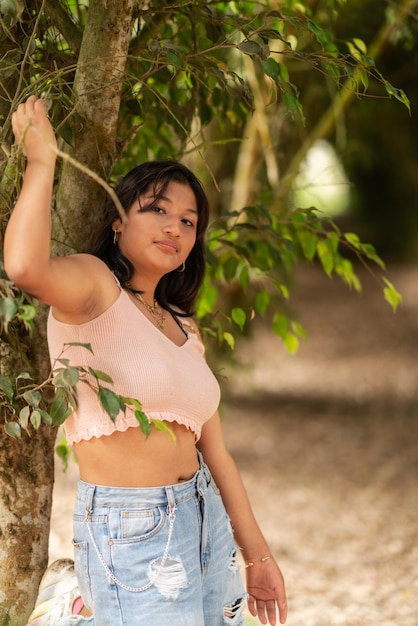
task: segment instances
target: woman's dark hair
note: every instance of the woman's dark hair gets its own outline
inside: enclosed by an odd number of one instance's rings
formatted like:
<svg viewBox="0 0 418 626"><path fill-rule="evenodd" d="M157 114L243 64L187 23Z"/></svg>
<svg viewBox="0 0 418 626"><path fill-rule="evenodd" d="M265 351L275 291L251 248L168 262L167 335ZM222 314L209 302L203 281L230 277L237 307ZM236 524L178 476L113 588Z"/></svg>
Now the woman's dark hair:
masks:
<svg viewBox="0 0 418 626"><path fill-rule="evenodd" d="M207 197L199 180L185 165L173 160L147 162L136 167L128 173L116 187L115 192L126 213L138 198L151 188L157 202L163 195L168 185L172 182L188 185L194 193L196 199L198 214L196 241L186 261L184 271L180 272L175 270L163 276L157 285L155 297L163 308L171 310L170 305L180 308L186 315L191 315L204 277L205 269L205 257L204 236L209 220L209 207ZM124 286L129 282L133 275L134 269L131 263L120 251L119 246L114 244L113 222L119 217L119 213L112 199L108 196L104 209L104 218L101 230L90 253L103 260Z"/></svg>

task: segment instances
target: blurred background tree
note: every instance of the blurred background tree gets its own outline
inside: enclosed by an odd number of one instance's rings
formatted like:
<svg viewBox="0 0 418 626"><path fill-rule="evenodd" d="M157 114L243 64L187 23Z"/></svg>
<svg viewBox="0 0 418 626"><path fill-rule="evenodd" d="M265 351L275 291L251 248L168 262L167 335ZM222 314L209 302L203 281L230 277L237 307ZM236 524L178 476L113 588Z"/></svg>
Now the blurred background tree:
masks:
<svg viewBox="0 0 418 626"><path fill-rule="evenodd" d="M416 261L418 257L418 151L415 139L418 131L416 108L418 100L417 72L418 52L418 25L416 3L405 3L405 19L399 20L398 8L401 3L370 0L364 2L358 1L346 2L340 14L335 31L338 38L345 38L354 33L367 43L371 42L381 23L393 24L393 29L381 51L378 64L385 77L407 93L411 103L411 114L403 107L398 107L392 100L382 99L381 90L374 87L368 94L377 98L365 98L347 111L346 124L350 131L341 156L353 188L349 216L354 221L359 234L374 243L385 258L400 261Z"/></svg>

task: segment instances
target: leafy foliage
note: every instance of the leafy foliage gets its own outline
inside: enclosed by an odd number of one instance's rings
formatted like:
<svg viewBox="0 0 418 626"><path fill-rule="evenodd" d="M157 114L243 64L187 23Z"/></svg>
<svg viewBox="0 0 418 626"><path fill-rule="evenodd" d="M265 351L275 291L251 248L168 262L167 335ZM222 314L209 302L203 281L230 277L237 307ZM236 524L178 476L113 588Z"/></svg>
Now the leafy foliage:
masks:
<svg viewBox="0 0 418 626"><path fill-rule="evenodd" d="M17 439L21 439L23 430L30 436L30 427L37 429L43 424L50 426L60 426L77 407L77 387L79 383L84 383L94 391L102 408L114 422L120 412L125 413L128 408L132 410L144 434L148 437L153 424L158 430L164 430L174 436L167 425L158 420L148 420L138 400L121 396L105 385L112 385L113 381L107 374L96 369L72 365L68 359L64 358L65 351L70 346L77 345L92 352L90 344L80 344L72 343L64 345L63 351L56 361L49 377L40 384L36 384L28 372L20 372L12 382L8 376L0 375L0 413L4 418L4 428L7 434ZM65 443L59 445L61 456L65 457ZM47 400L52 397L52 401Z"/></svg>
<svg viewBox="0 0 418 626"><path fill-rule="evenodd" d="M329 0L317 3L289 0L275 2L217 2L152 0L137 10L124 75L107 77L108 81L123 82L117 146L119 156L112 175L114 180L142 160L185 156L205 165L204 175L218 185L223 182L221 173L214 174L208 154L219 145L224 154L237 156L236 150L244 141L246 126L257 107L257 98L264 98L263 115L280 120L293 142L292 127L310 133L312 122L303 104L302 83L312 73L327 85L361 95L373 86L409 107L408 97L381 74L367 44L358 37L337 42L332 27L344 0ZM288 314L289 276L300 261L319 262L327 276L338 275L350 289L361 290L353 260L384 270L383 263L372 245L362 243L355 234L341 232L333 222L313 209L289 209L288 185L279 185L292 168L292 149L275 183L264 172L259 175L262 194L247 206L231 209L218 206L208 237L208 273L196 313L210 336L234 349L236 332L243 332L255 316L269 317L273 333L282 339L290 352L295 352L306 331ZM74 80L88 12L88 3L77 0L38 1L0 0L0 13L3 29L1 66L3 95L0 113L3 119L0 140L6 159L1 164L4 174L0 189L1 218L6 221L20 184L22 165L12 158L10 116L16 106L33 92L44 97L49 105L51 118L63 143L70 149L85 123L77 108ZM36 384L27 372L0 377L0 400L7 433L17 438L31 427L61 424L74 404L76 384L87 380L97 393L100 402L112 419L130 405L146 435L150 427L138 401L113 394L106 373L74 367L63 358L47 381ZM37 304L13 287L2 272L0 309L1 339L18 352L24 352L24 332L31 331ZM383 285L385 298L395 310L402 298L385 276L376 275ZM52 389L56 391L52 402L47 399ZM105 85L98 83L91 87L99 91ZM273 126L267 130L272 137L277 129ZM234 303L224 295L234 293Z"/></svg>
<svg viewBox="0 0 418 626"><path fill-rule="evenodd" d="M209 275L197 312L199 317L204 318L217 310L222 290L213 285L234 284L243 291L256 287L257 295L247 308L233 307L227 319L242 332L247 321L257 314L264 317L269 306L280 308L273 315L271 327L273 332L281 338L291 353L296 352L300 339L305 339L306 333L300 324L286 315L277 300L286 301L289 297L287 278L290 271L303 260L310 262L318 260L327 276L338 275L351 290L360 291L361 285L354 268L353 257L364 264L372 271L368 260L384 270L384 264L372 244L363 244L355 233L343 233L331 219L323 217L316 209L298 209L278 216L261 206L249 206L241 211L224 215L213 224L208 237L209 263ZM206 330L233 348L235 343L230 332L224 330L224 322L212 317ZM386 298L395 311L402 298L392 283L382 277Z"/></svg>

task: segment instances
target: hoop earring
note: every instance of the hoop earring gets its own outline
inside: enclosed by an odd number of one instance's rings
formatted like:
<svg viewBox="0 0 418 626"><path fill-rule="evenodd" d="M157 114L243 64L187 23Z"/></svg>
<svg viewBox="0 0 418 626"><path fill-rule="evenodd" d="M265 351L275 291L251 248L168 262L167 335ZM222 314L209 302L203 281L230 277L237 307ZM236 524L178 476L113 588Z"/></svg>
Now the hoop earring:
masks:
<svg viewBox="0 0 418 626"><path fill-rule="evenodd" d="M120 232L115 230L114 232L113 243L115 245L117 245L120 236Z"/></svg>
<svg viewBox="0 0 418 626"><path fill-rule="evenodd" d="M185 271L185 263L184 261L180 269L178 267L176 270L177 272L182 273Z"/></svg>

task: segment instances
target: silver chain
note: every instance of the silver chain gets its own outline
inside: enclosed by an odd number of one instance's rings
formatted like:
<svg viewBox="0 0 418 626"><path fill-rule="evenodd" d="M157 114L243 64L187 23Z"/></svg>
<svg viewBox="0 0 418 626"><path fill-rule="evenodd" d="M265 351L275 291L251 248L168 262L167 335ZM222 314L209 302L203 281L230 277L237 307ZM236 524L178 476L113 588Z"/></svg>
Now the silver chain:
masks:
<svg viewBox="0 0 418 626"><path fill-rule="evenodd" d="M114 583L126 591L134 593L140 593L150 588L154 583L158 576L160 571L163 569L168 557L169 548L171 540L175 518L175 513L176 507L168 506L169 528L167 541L160 565L156 573L151 578L150 582L141 587L132 587L124 584L115 576L106 563L103 556L100 551L92 532L88 516L86 516L86 523L89 534L98 558L107 574Z"/></svg>

